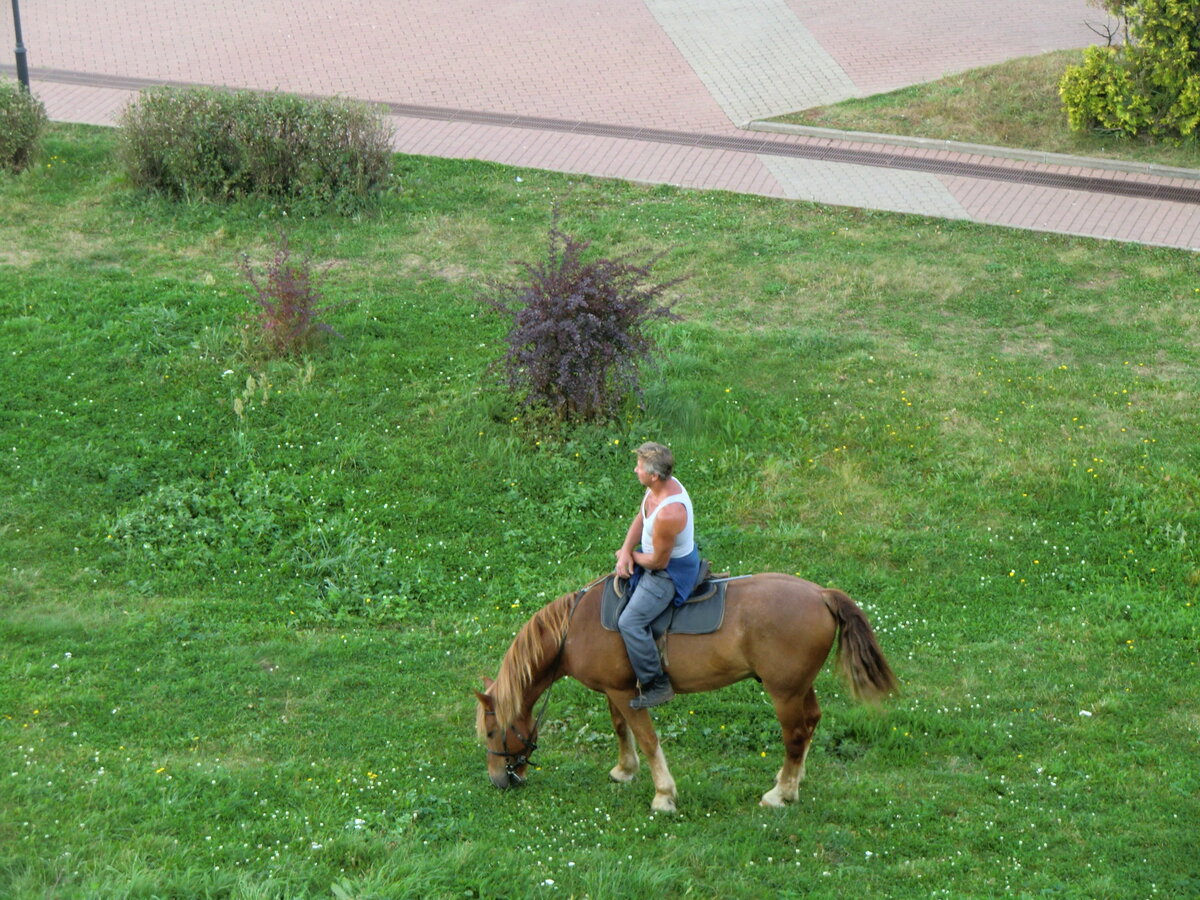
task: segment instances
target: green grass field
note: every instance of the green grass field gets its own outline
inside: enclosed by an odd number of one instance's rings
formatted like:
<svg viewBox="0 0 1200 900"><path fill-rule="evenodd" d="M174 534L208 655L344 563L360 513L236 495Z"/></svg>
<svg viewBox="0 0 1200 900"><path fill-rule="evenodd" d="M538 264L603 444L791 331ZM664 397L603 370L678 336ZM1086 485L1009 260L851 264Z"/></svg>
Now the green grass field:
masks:
<svg viewBox="0 0 1200 900"><path fill-rule="evenodd" d="M114 167L110 131L57 125L38 170L0 181L0 760L0 896L18 898L771 897L1184 897L1200 895L1198 735L1200 269L1184 252L718 193L687 192L474 163L397 157L398 191L371 217L298 220L266 205L180 207L129 195ZM705 556L732 572L787 571L848 591L867 610L904 690L882 713L855 706L827 667L817 685L824 709L799 802L785 812L757 807L782 759L773 712L755 682L678 699L654 713L680 793L680 813L653 816L647 769L629 786L607 782L616 754L603 699L568 681L555 688L528 787L504 794L491 788L473 731L474 687L495 670L515 630L543 603L608 571L639 496L630 449L649 437L671 443L694 499ZM661 327L662 369L646 376L644 405L613 425L541 433L520 420L486 371L501 352L502 325L475 300L482 284L542 252L554 202L566 228L605 254L667 252L656 274L692 276L674 296L684 321ZM238 260L266 258L281 228L321 266L328 299L358 301L330 319L344 337L302 361L264 363L244 350L238 322L251 308Z"/></svg>
<svg viewBox="0 0 1200 900"><path fill-rule="evenodd" d="M1078 133L1070 131L1057 87L1066 67L1082 62L1081 50L1062 50L988 66L890 92L778 116L774 121L844 130L900 135L1196 169L1200 167L1200 141L1160 142L1097 132Z"/></svg>

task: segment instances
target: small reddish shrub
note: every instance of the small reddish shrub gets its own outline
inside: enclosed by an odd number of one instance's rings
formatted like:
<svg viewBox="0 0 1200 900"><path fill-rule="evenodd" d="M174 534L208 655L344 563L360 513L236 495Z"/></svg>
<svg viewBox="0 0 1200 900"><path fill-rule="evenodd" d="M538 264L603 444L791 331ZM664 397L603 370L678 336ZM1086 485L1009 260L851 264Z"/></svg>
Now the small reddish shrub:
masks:
<svg viewBox="0 0 1200 900"><path fill-rule="evenodd" d="M241 270L250 284L252 300L259 310L246 316L248 341L270 357L285 357L301 355L329 336L342 337L332 327L321 320L324 315L353 301L321 305L322 298L310 258L306 256L298 261L293 261L287 235L281 234L273 259L267 264L262 274L256 273L247 255L243 256Z"/></svg>

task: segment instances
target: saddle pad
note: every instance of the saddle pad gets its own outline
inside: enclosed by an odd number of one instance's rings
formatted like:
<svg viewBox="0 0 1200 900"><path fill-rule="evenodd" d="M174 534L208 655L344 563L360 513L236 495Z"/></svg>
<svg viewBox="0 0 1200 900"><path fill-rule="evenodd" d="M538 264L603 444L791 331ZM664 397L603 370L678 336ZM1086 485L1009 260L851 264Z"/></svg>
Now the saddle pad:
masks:
<svg viewBox="0 0 1200 900"><path fill-rule="evenodd" d="M714 586L716 590L711 597L677 607L672 604L652 622L652 632L656 639L665 634L673 633L688 634L707 634L718 630L722 626L725 606L726 583L720 582ZM609 575L604 582L601 606L601 623L606 630L616 631L618 619L626 604L628 597L617 594L615 575ZM622 590L625 585L622 579Z"/></svg>

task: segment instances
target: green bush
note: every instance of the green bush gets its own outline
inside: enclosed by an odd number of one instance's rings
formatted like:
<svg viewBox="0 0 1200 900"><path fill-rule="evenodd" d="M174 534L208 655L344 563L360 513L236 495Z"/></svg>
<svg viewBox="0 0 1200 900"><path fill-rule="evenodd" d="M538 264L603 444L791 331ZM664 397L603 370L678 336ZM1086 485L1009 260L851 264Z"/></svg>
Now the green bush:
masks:
<svg viewBox="0 0 1200 900"><path fill-rule="evenodd" d="M30 92L23 89L15 82L4 80L0 82L0 168L13 172L19 172L30 166L40 147L40 142L48 121L44 105Z"/></svg>
<svg viewBox="0 0 1200 900"><path fill-rule="evenodd" d="M1123 63L1116 48L1094 46L1084 50L1084 60L1081 65L1068 67L1059 84L1060 95L1067 111L1069 126L1073 131L1101 130L1121 133L1131 136L1141 133L1147 126L1151 113L1149 101L1142 95L1131 71Z"/></svg>
<svg viewBox="0 0 1200 900"><path fill-rule="evenodd" d="M390 131L379 111L359 102L340 98L312 99L291 95L193 88L156 88L142 93L122 114L119 153L128 176L137 187L178 199L224 202L245 197L260 197L302 207L351 213L365 207L387 187L391 169Z"/></svg>
<svg viewBox="0 0 1200 900"><path fill-rule="evenodd" d="M1117 5L1128 21L1128 42L1121 47L1087 48L1082 65L1067 67L1058 86L1072 130L1100 129L1127 134L1179 139L1191 137L1200 123L1200 4L1178 0L1138 0Z"/></svg>

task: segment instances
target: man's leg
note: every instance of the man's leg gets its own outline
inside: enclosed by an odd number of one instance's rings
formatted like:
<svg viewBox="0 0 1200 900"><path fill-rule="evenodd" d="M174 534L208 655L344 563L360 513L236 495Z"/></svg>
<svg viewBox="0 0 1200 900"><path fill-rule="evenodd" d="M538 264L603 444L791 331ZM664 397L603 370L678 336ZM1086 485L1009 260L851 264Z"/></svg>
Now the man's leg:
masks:
<svg viewBox="0 0 1200 900"><path fill-rule="evenodd" d="M665 702L674 695L670 683L662 671L660 657L651 632L651 623L673 600L675 592L674 584L665 572L645 572L639 581L637 587L618 620L618 628L624 641L631 664L640 684L643 696L630 701L632 706L640 708Z"/></svg>

